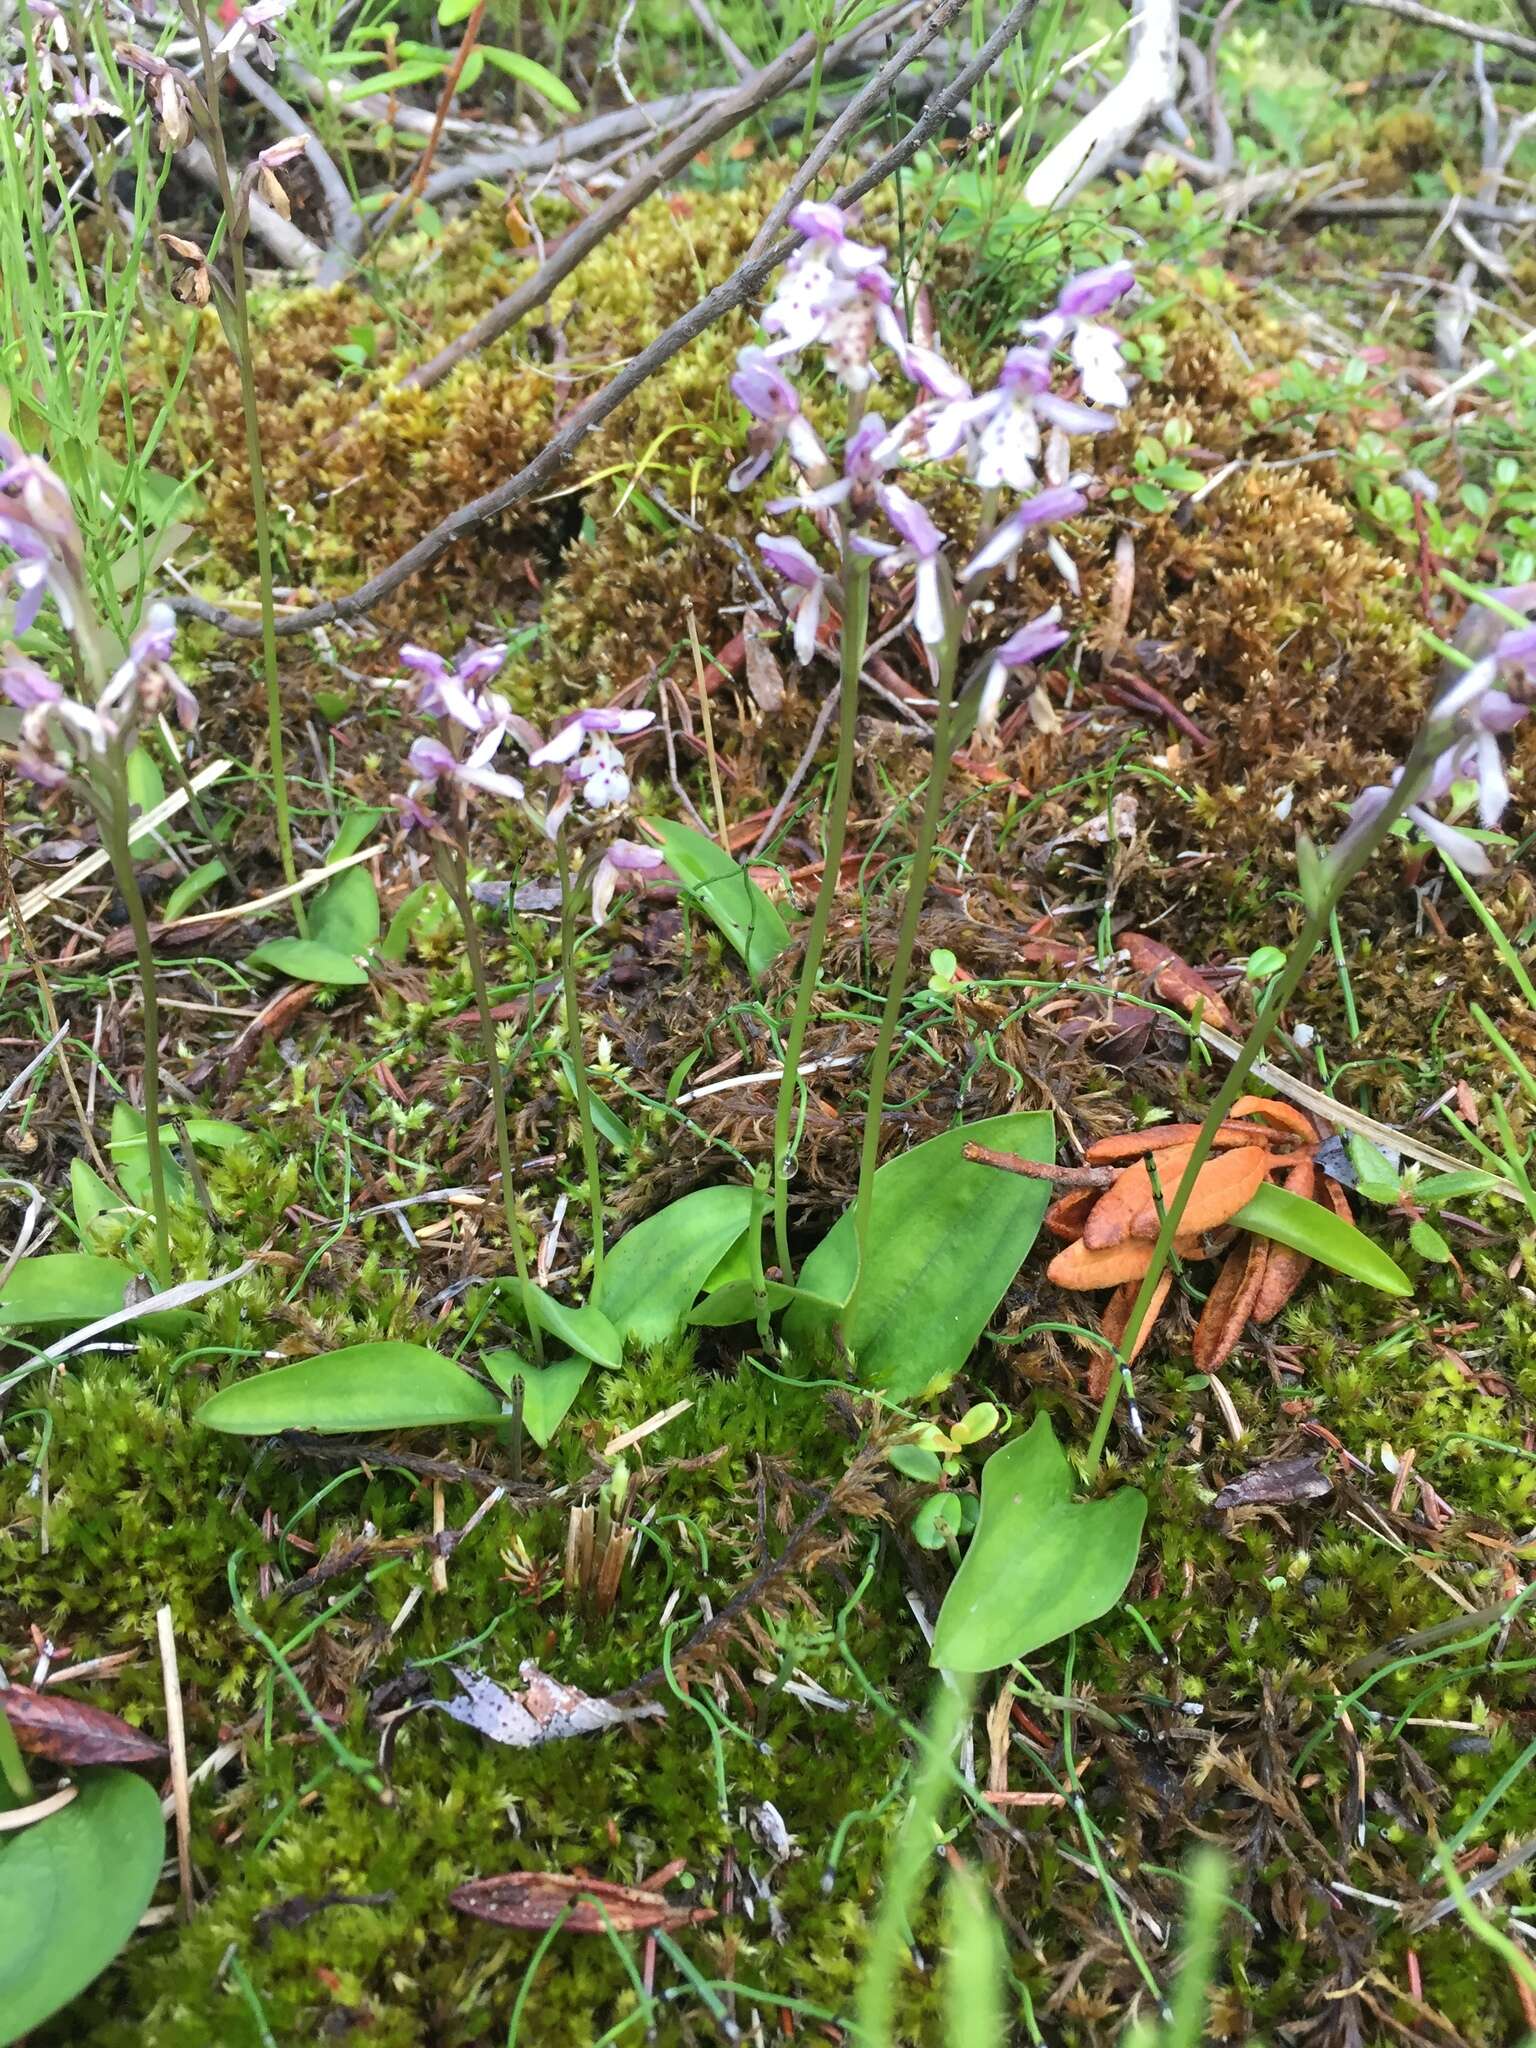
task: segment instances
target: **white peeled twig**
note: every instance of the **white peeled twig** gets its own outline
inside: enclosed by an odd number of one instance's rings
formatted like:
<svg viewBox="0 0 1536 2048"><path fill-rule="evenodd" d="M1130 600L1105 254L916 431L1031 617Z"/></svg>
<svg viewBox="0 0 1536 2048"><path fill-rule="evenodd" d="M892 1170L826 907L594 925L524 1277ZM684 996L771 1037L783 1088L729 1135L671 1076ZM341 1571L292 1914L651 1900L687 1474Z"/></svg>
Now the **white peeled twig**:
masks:
<svg viewBox="0 0 1536 2048"><path fill-rule="evenodd" d="M1035 166L1024 185L1024 198L1029 205L1047 209L1079 192L1150 121L1172 106L1177 86L1179 15L1177 0L1133 0L1129 60L1122 78Z"/></svg>
<svg viewBox="0 0 1536 2048"><path fill-rule="evenodd" d="M82 882L108 865L109 855L104 849L97 849L77 862L62 874L29 890L19 898L18 906L23 922L28 922L50 903L61 899ZM133 828L135 837L149 834L180 811L189 800L187 787L176 790L136 821ZM221 758L206 765L191 778L189 789L198 795L233 769L233 761Z"/></svg>
<svg viewBox="0 0 1536 2048"><path fill-rule="evenodd" d="M36 1370L54 1363L109 1331L149 1315L185 1307L211 1293L243 1278L255 1269L256 1261L247 1259L239 1267L210 1278L185 1282L109 1314L57 1340L0 1381L0 1398Z"/></svg>

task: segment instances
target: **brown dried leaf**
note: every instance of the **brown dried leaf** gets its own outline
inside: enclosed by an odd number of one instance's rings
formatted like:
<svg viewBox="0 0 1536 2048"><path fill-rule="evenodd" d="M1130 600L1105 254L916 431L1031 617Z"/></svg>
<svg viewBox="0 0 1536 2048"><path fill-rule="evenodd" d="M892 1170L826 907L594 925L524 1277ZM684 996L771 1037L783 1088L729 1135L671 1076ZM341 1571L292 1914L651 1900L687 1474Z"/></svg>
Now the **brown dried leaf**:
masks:
<svg viewBox="0 0 1536 2048"><path fill-rule="evenodd" d="M498 1925L528 1932L543 1931L562 1921L568 1932L600 1934L611 1928L621 1933L678 1929L714 1918L713 1908L675 1906L655 1891L585 1879L577 1875L515 1872L466 1882L451 1894L450 1903L462 1912Z"/></svg>
<svg viewBox="0 0 1536 2048"><path fill-rule="evenodd" d="M785 687L780 666L769 644L770 632L759 615L749 607L743 617L744 662L747 687L756 705L766 714L776 713L782 708L785 698Z"/></svg>
<svg viewBox="0 0 1536 2048"><path fill-rule="evenodd" d="M1163 943L1139 932L1127 931L1119 934L1117 943L1128 953L1133 970L1150 978L1155 992L1165 1001L1193 1016L1198 1006L1206 1019L1220 1028L1230 1030L1233 1022L1231 1012L1208 978Z"/></svg>
<svg viewBox="0 0 1536 2048"><path fill-rule="evenodd" d="M1333 1483L1314 1456L1271 1461L1250 1470L1219 1492L1212 1504L1216 1510L1225 1512L1241 1507L1261 1505L1285 1506L1327 1497L1333 1490Z"/></svg>
<svg viewBox="0 0 1536 2048"><path fill-rule="evenodd" d="M1069 1243L1080 1238L1088 1214L1099 1199L1099 1191L1090 1187L1072 1191L1058 1198L1047 1210L1042 1225L1052 1236Z"/></svg>
<svg viewBox="0 0 1536 2048"><path fill-rule="evenodd" d="M1310 1146L1317 1144L1318 1134L1313 1122L1302 1109L1282 1099L1248 1095L1241 1098L1231 1110L1232 1120L1251 1119L1259 1120L1298 1137Z"/></svg>
<svg viewBox="0 0 1536 2048"><path fill-rule="evenodd" d="M4 1711L22 1751L58 1763L69 1765L136 1765L163 1761L167 1754L164 1747L113 1714L55 1692L13 1684L0 1691L0 1710Z"/></svg>
<svg viewBox="0 0 1536 2048"><path fill-rule="evenodd" d="M1208 1160L1199 1171L1181 1218L1181 1234L1194 1237L1225 1224L1257 1191L1276 1162L1275 1155L1265 1147L1257 1146L1236 1149ZM1130 1234L1135 1239L1153 1240L1159 1232L1160 1218L1156 1201L1149 1200L1132 1221ZM1177 1190L1170 1177L1163 1182L1161 1199L1165 1209L1173 1204Z"/></svg>
<svg viewBox="0 0 1536 2048"><path fill-rule="evenodd" d="M1262 1285L1251 1311L1251 1319L1258 1324L1267 1324L1285 1307L1306 1275L1312 1262L1308 1256L1276 1242L1271 1242ZM1305 1158L1295 1162L1286 1173L1284 1183L1286 1190L1302 1199L1316 1199L1318 1175L1312 1160Z"/></svg>
<svg viewBox="0 0 1536 2048"><path fill-rule="evenodd" d="M1193 1339L1192 1356L1197 1370L1209 1375L1219 1370L1240 1339L1264 1279L1269 1250L1268 1240L1245 1234L1228 1254L1199 1319Z"/></svg>

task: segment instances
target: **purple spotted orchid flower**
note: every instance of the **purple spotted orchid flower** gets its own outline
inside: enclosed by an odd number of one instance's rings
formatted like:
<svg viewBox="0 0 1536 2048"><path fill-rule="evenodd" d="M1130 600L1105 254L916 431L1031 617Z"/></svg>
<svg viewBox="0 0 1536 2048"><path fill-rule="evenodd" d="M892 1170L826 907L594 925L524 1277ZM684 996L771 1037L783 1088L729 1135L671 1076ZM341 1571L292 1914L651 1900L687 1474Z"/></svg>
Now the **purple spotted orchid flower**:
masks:
<svg viewBox="0 0 1536 2048"><path fill-rule="evenodd" d="M1461 784L1473 785L1479 825L1486 831L1497 831L1511 796L1499 740L1525 719L1530 705L1503 685L1507 679L1529 692L1536 667L1536 625L1503 632L1490 652L1451 683L1434 702L1429 715L1431 729L1448 731L1449 741L1433 761L1418 797L1402 812L1405 819L1467 875L1483 877L1494 869L1482 842L1465 829L1435 816L1428 806L1448 798ZM1366 787L1351 806L1350 835L1367 830L1401 784L1401 768L1385 784Z"/></svg>
<svg viewBox="0 0 1536 2048"><path fill-rule="evenodd" d="M941 567L945 538L923 505L897 484L877 485L876 497L889 523L899 536L902 546L894 550L879 549L888 570L909 559L916 566L913 619L932 660L936 649L944 643L950 629L944 590L944 573Z"/></svg>
<svg viewBox="0 0 1536 2048"><path fill-rule="evenodd" d="M176 615L166 603L156 602L147 607L143 623L130 642L126 658L109 682L98 707L108 709L136 691L142 712L153 713L161 696L169 695L182 730L192 731L199 719L198 699L170 663L177 630Z"/></svg>
<svg viewBox="0 0 1536 2048"><path fill-rule="evenodd" d="M782 600L791 619L796 657L802 666L808 666L814 657L825 601L827 578L813 556L797 539L760 532L756 541L766 562L783 580Z"/></svg>
<svg viewBox="0 0 1536 2048"><path fill-rule="evenodd" d="M622 838L615 838L604 850L594 874L592 885L592 912L595 923L606 921L615 893L619 888L631 885L635 877L654 873L667 865L661 850Z"/></svg>
<svg viewBox="0 0 1536 2048"><path fill-rule="evenodd" d="M478 738L474 747L461 759L447 744L427 734L416 738L409 751L408 760L417 778L407 796L414 822L422 816L418 800L420 793L445 781L459 784L466 789L520 801L525 791L521 781L490 766L505 734L500 727L491 727Z"/></svg>
<svg viewBox="0 0 1536 2048"><path fill-rule="evenodd" d="M270 71L275 69L277 49L277 24L291 4L291 0L254 0L254 4L243 9L213 51L215 58L227 58L248 53L253 61Z"/></svg>
<svg viewBox="0 0 1536 2048"><path fill-rule="evenodd" d="M899 353L905 342L894 307L894 290L882 248L854 240L846 212L828 202L802 202L790 214L790 224L806 237L785 266L777 290L760 317L764 330L774 337L766 353L773 358L797 357L811 346L823 346L828 367L844 387L857 393L866 390L876 375L871 359L876 338Z"/></svg>
<svg viewBox="0 0 1536 2048"><path fill-rule="evenodd" d="M1097 405L1118 409L1128 402L1120 335L1097 318L1131 291L1136 279L1131 263L1122 261L1078 274L1064 286L1054 311L1039 321L1025 324L1023 331L1054 349L1066 344L1071 359L1081 374L1084 395Z"/></svg>
<svg viewBox="0 0 1536 2048"><path fill-rule="evenodd" d="M967 584L994 569L1015 560L1027 535L1032 529L1076 516L1086 508L1087 498L1079 486L1069 484L1049 488L1024 501L991 532L962 571L962 581Z"/></svg>
<svg viewBox="0 0 1536 2048"><path fill-rule="evenodd" d="M1047 458L1047 473L1065 474L1068 436L1102 433L1116 426L1115 416L1059 397L1050 390L1051 363L1045 351L1019 346L1006 354L995 389L978 397L968 397L940 407L927 427L927 451L934 459L945 460L966 448L971 477L983 489L1035 490L1042 453L1042 424L1049 430L1052 446Z"/></svg>
<svg viewBox="0 0 1536 2048"><path fill-rule="evenodd" d="M502 644L464 650L452 664L434 650L409 642L400 647L400 662L422 678L416 697L416 709L428 715L447 717L471 734L507 727L512 714L506 700L485 687L506 661L507 648Z"/></svg>
<svg viewBox="0 0 1536 2048"><path fill-rule="evenodd" d="M562 771L559 789L541 821L546 834L553 839L560 830L578 795L587 808L598 812L620 808L631 796L631 778L615 738L638 734L654 723L655 713L646 709L608 706L584 709L529 754L530 767L557 767Z"/></svg>
<svg viewBox="0 0 1536 2048"><path fill-rule="evenodd" d="M731 390L752 415L755 423L749 433L747 457L730 473L728 488L738 491L757 479L769 467L781 446L787 446L793 461L813 480L828 472L831 466L820 442L801 409L798 393L787 375L765 350L749 347L740 351L737 368L730 381Z"/></svg>
<svg viewBox="0 0 1536 2048"><path fill-rule="evenodd" d="M90 775L92 767L115 748L131 746L141 728L158 716L168 697L184 730L192 730L198 720L198 700L170 663L176 632L176 617L167 604L151 603L121 662L92 705L73 700L51 676L14 648L7 649L0 671L0 691L23 712L20 746L14 760L21 773L44 787L62 786L78 771Z"/></svg>
<svg viewBox="0 0 1536 2048"><path fill-rule="evenodd" d="M1018 629L995 649L983 681L977 712L976 729L983 740L996 740L998 720L1010 673L1030 668L1063 645L1069 636L1067 629L1060 624L1060 606L1055 606Z"/></svg>
<svg viewBox="0 0 1536 2048"><path fill-rule="evenodd" d="M46 592L52 594L66 629L71 630L82 615L84 562L83 546L68 491L53 470L40 458L28 454L10 437L0 433L0 545L16 558L3 574L15 589L13 628L18 633L26 632L35 620Z"/></svg>

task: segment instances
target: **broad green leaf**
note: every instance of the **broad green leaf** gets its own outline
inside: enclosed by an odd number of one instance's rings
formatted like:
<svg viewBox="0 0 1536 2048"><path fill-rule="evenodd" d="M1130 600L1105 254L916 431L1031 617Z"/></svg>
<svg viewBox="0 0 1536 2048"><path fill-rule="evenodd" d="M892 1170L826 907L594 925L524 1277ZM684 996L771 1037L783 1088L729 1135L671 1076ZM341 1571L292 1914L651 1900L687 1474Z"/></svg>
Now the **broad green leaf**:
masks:
<svg viewBox="0 0 1536 2048"><path fill-rule="evenodd" d="M487 55L485 46L478 46L469 53L460 70L457 88L457 92L461 94L472 90L484 71Z"/></svg>
<svg viewBox="0 0 1536 2048"><path fill-rule="evenodd" d="M437 20L441 26L452 26L466 19L474 10L478 0L440 0L437 12Z"/></svg>
<svg viewBox="0 0 1536 2048"><path fill-rule="evenodd" d="M238 1124L222 1119L192 1116L180 1121L180 1127L194 1145L216 1151L234 1151L251 1144L251 1134Z"/></svg>
<svg viewBox="0 0 1536 2048"><path fill-rule="evenodd" d="M750 1278L734 1278L711 1290L689 1314L687 1320L692 1326L723 1327L755 1320L757 1313L756 1287ZM844 1304L775 1280L766 1280L764 1290L769 1311L775 1313L799 1303L803 1310L824 1322L836 1317Z"/></svg>
<svg viewBox="0 0 1536 2048"><path fill-rule="evenodd" d="M1003 1668L1102 1616L1121 1599L1136 1565L1147 1502L1140 1490L1126 1486L1104 1499L1082 1502L1072 1500L1072 1471L1043 1413L1025 1434L994 1452L982 1470L980 1520L939 1612L930 1659L939 1669L977 1673Z"/></svg>
<svg viewBox="0 0 1536 2048"><path fill-rule="evenodd" d="M369 980L368 971L347 953L312 939L284 938L266 942L247 955L246 965L269 968L298 980L333 986L364 986Z"/></svg>
<svg viewBox="0 0 1536 2048"><path fill-rule="evenodd" d="M563 81L541 64L518 53L496 46L482 45L486 60L539 94L559 111L574 116L580 111L580 103Z"/></svg>
<svg viewBox="0 0 1536 2048"><path fill-rule="evenodd" d="M746 871L715 842L689 827L668 820L650 819L645 822L658 841L687 898L713 922L730 945L737 951L754 977L761 975L790 944L789 930L775 905L751 880Z"/></svg>
<svg viewBox="0 0 1536 2048"><path fill-rule="evenodd" d="M203 899L220 879L227 875L226 864L220 859L214 859L200 865L185 877L168 896L162 913L167 920L174 920L182 916L195 904Z"/></svg>
<svg viewBox="0 0 1536 2048"><path fill-rule="evenodd" d="M936 1484L943 1478L943 1468L937 1455L931 1450L914 1443L902 1443L893 1447L888 1454L889 1464L906 1477L922 1483Z"/></svg>
<svg viewBox="0 0 1536 2048"><path fill-rule="evenodd" d="M1334 1269L1392 1296L1407 1297L1413 1293L1412 1283L1386 1252L1355 1226L1319 1204L1266 1184L1231 1219L1234 1226L1280 1242Z"/></svg>
<svg viewBox="0 0 1536 2048"><path fill-rule="evenodd" d="M152 755L143 746L137 746L126 760L129 800L140 817L163 802L165 795L164 779ZM147 834L139 834L130 841L130 854L135 860L148 859L162 850L162 842L169 829L166 824Z"/></svg>
<svg viewBox="0 0 1536 2048"><path fill-rule="evenodd" d="M407 1342L377 1341L346 1348L246 1377L215 1394L197 1410L197 1419L206 1426L233 1434L265 1435L291 1429L336 1433L458 1423L473 1424L495 1421L501 1415L500 1399L450 1360L425 1347Z"/></svg>
<svg viewBox="0 0 1536 2048"><path fill-rule="evenodd" d="M405 897L391 919L386 935L375 949L379 958L392 963L405 961L413 928L435 896L443 895L439 884L429 882L420 884Z"/></svg>
<svg viewBox="0 0 1536 2048"><path fill-rule="evenodd" d="M623 1363L623 1342L612 1321L597 1306L569 1307L530 1282L525 1289L518 1281L502 1282L522 1303L530 1321L578 1354L604 1366L617 1367Z"/></svg>
<svg viewBox="0 0 1536 2048"><path fill-rule="evenodd" d="M325 856L325 865L329 866L346 859L358 852L379 824L390 814L382 807L365 807L348 813L343 819L335 837Z"/></svg>
<svg viewBox="0 0 1536 2048"><path fill-rule="evenodd" d="M151 1199L146 1122L143 1114L124 1101L118 1101L112 1111L108 1149L122 1190L136 1207L147 1208ZM172 1129L162 1120L161 1124L163 1169L167 1196L173 1203L185 1189L186 1176L167 1150L176 1141Z"/></svg>
<svg viewBox="0 0 1536 2048"><path fill-rule="evenodd" d="M131 1268L117 1260L86 1253L46 1253L19 1261L0 1290L0 1329L80 1327L121 1310L126 1305L127 1291L135 1277Z"/></svg>
<svg viewBox="0 0 1536 2048"><path fill-rule="evenodd" d="M1489 1192L1498 1185L1495 1175L1476 1169L1463 1169L1458 1171L1428 1175L1413 1186L1411 1192L1417 1200L1438 1203L1465 1196Z"/></svg>
<svg viewBox="0 0 1536 2048"><path fill-rule="evenodd" d="M367 867L361 864L343 872L318 890L309 911L309 936L313 942L353 956L366 953L378 940L381 922L377 891Z"/></svg>
<svg viewBox="0 0 1536 2048"><path fill-rule="evenodd" d="M591 1361L583 1357L545 1363L544 1367L533 1366L512 1350L501 1350L483 1355L482 1366L509 1399L513 1398L513 1382L521 1380L523 1387L521 1416L524 1429L540 1448L547 1447L591 1371Z"/></svg>
<svg viewBox="0 0 1536 2048"><path fill-rule="evenodd" d="M94 1225L105 1216L126 1216L131 1208L85 1160L77 1156L71 1163L70 1175L75 1224L83 1237L88 1237Z"/></svg>
<svg viewBox="0 0 1536 2048"><path fill-rule="evenodd" d="M1049 1184L964 1160L964 1147L972 1141L1041 1162L1052 1157L1054 1138L1050 1115L1025 1111L956 1128L908 1151L879 1168L874 1184L867 1272L840 1330L864 1383L903 1400L952 1377L964 1364L1034 1243L1048 1201ZM849 1299L856 1251L852 1211L842 1216L803 1264L800 1288L828 1301ZM782 1328L791 1342L810 1340L820 1319L806 1303L792 1305Z"/></svg>
<svg viewBox="0 0 1536 2048"><path fill-rule="evenodd" d="M746 1231L751 1216L752 1191L744 1186L717 1186L687 1194L629 1230L606 1256L601 1281L593 1292L593 1301L624 1339L647 1347L663 1343L679 1333L704 1283Z"/></svg>
<svg viewBox="0 0 1536 2048"><path fill-rule="evenodd" d="M129 1940L157 1885L165 1849L165 1828L156 1791L148 1781L125 1768L80 1769L78 1796L62 1810L31 1826L0 1837L0 2044L16 2043L66 2005L97 1978Z"/></svg>

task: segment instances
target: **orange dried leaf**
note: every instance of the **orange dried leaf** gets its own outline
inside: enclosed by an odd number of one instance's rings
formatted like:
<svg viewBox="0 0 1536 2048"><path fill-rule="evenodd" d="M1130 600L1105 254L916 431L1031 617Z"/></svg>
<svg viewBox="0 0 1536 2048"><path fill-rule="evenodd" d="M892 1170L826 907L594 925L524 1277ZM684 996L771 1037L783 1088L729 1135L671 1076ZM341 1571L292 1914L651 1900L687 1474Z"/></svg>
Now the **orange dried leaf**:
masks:
<svg viewBox="0 0 1536 2048"><path fill-rule="evenodd" d="M1129 1280L1116 1289L1101 1314L1100 1327L1104 1338L1117 1352L1123 1341L1133 1305L1141 1283ZM1173 1273L1169 1267L1160 1278L1127 1363L1133 1363L1140 1354L1153 1331L1172 1285ZM1091 1389L1101 1398L1107 1386L1111 1361L1105 1361L1101 1377L1096 1360L1094 1376L1101 1383Z"/></svg>
<svg viewBox="0 0 1536 2048"><path fill-rule="evenodd" d="M1239 1341L1264 1282L1270 1247L1267 1240L1246 1234L1229 1254L1208 1297L1193 1338L1192 1357L1198 1371L1209 1374L1219 1370Z"/></svg>
<svg viewBox="0 0 1536 2048"><path fill-rule="evenodd" d="M450 1903L461 1912L521 1931L536 1932L560 1924L570 1932L602 1934L610 1929L625 1932L678 1929L714 1918L712 1908L675 1906L654 1890L602 1882L564 1873L518 1872L468 1881L450 1894Z"/></svg>
<svg viewBox="0 0 1536 2048"><path fill-rule="evenodd" d="M1115 1288L1128 1281L1139 1280L1151 1264L1151 1245L1126 1243L1101 1250L1091 1250L1080 1240L1055 1255L1047 1270L1047 1277L1061 1288L1077 1291Z"/></svg>
<svg viewBox="0 0 1536 2048"><path fill-rule="evenodd" d="M1137 1161L1127 1167L1091 1209L1083 1228L1084 1243L1091 1249L1101 1249L1122 1242L1130 1233L1132 1222L1153 1199L1153 1185L1147 1161ZM1156 1156L1164 1187L1176 1185L1192 1154L1193 1145L1172 1146Z"/></svg>
<svg viewBox="0 0 1536 2048"><path fill-rule="evenodd" d="M1081 1237L1086 1218L1096 1202L1100 1199L1099 1192L1091 1187L1072 1191L1058 1198L1048 1209L1043 1220L1043 1226L1051 1235L1065 1242L1072 1242Z"/></svg>
<svg viewBox="0 0 1536 2048"><path fill-rule="evenodd" d="M1245 1096L1234 1105L1231 1115L1234 1120L1249 1118L1265 1122L1300 1138L1309 1146L1317 1144L1317 1131L1311 1120L1303 1110L1281 1099Z"/></svg>
<svg viewBox="0 0 1536 2048"><path fill-rule="evenodd" d="M1264 1146L1239 1148L1208 1160L1200 1169L1181 1218L1180 1229L1184 1236L1194 1236L1217 1228L1228 1221L1255 1194L1276 1162L1275 1155ZM1131 1238L1153 1240L1158 1234L1160 1219L1157 1204L1150 1199L1131 1222ZM1165 1209L1173 1204L1177 1190L1170 1176L1162 1183L1162 1202Z"/></svg>
<svg viewBox="0 0 1536 2048"><path fill-rule="evenodd" d="M1250 1313L1251 1320L1258 1324L1268 1324L1285 1307L1305 1277L1313 1261L1304 1254L1271 1240L1262 1284ZM1287 1172L1284 1183L1286 1190L1302 1199L1316 1199L1319 1176L1312 1160L1305 1158L1295 1162Z"/></svg>

